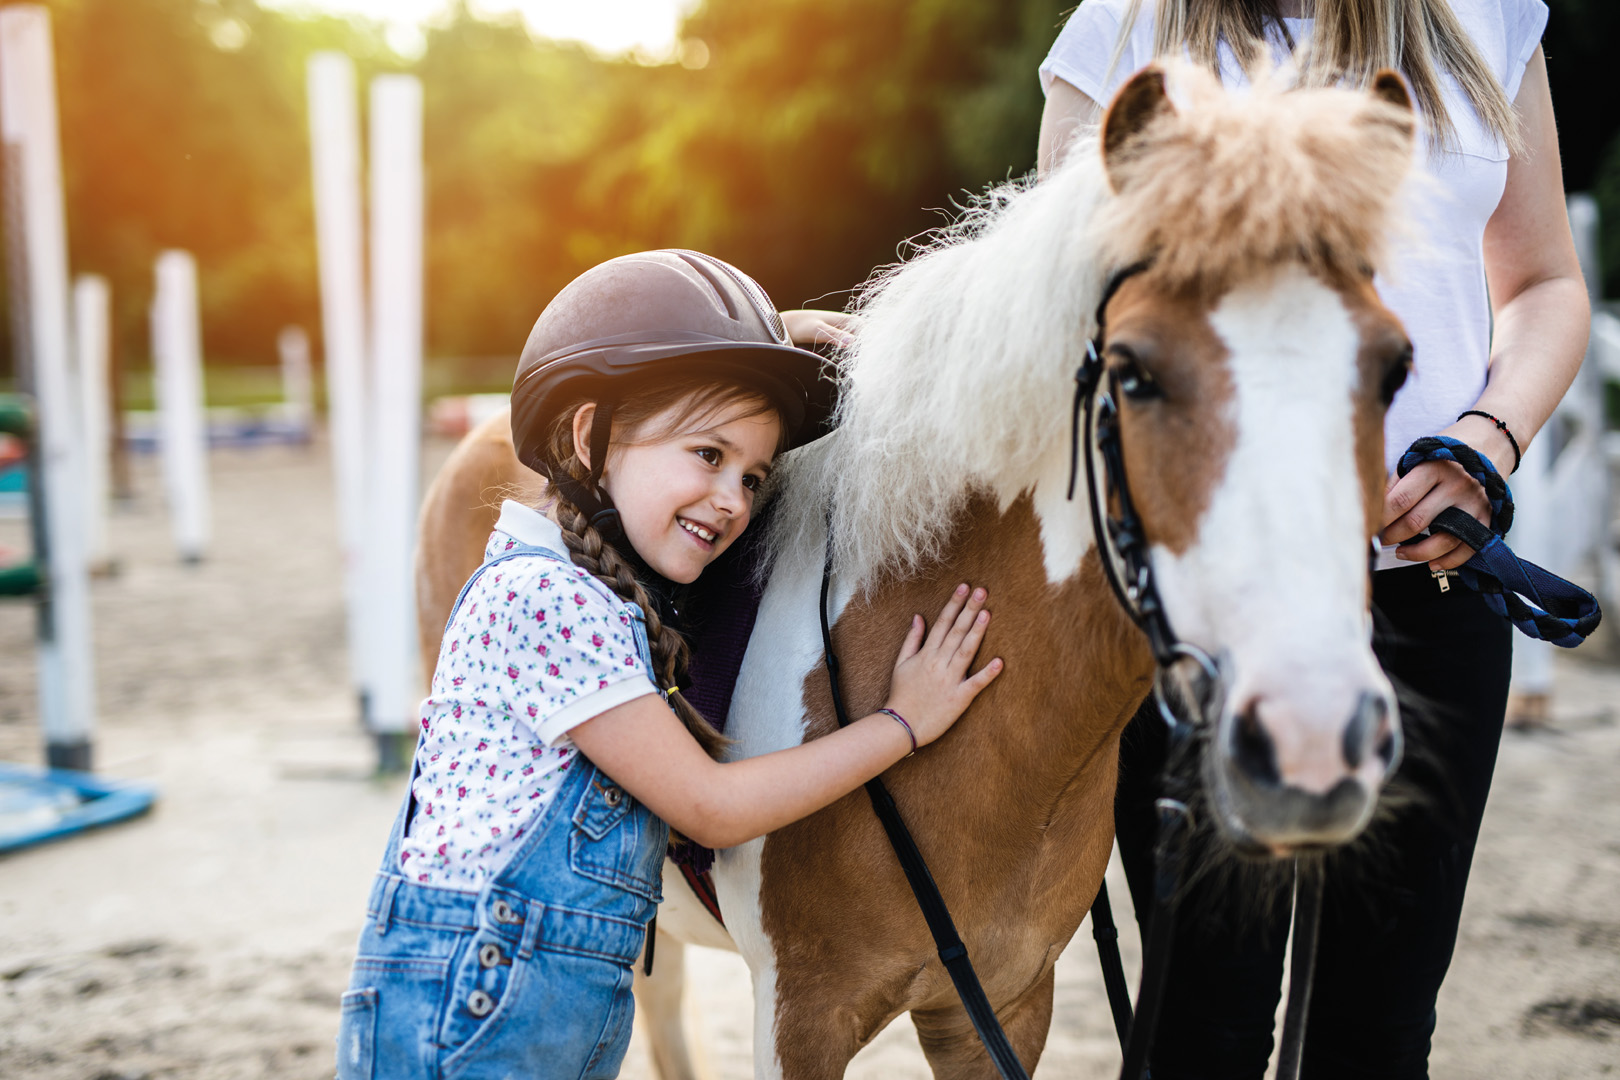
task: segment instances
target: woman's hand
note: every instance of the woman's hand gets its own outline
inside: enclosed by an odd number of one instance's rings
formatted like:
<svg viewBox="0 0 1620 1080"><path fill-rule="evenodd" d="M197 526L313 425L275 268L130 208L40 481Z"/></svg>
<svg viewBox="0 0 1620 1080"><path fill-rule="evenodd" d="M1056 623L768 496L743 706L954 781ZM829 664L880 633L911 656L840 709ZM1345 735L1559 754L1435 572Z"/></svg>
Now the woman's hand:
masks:
<svg viewBox="0 0 1620 1080"><path fill-rule="evenodd" d="M1429 461L1416 466L1404 478L1392 479L1386 493L1383 527L1380 535L1382 542L1400 544L1396 557L1414 562L1427 562L1432 571L1452 570L1464 564L1474 555L1475 550L1443 530L1413 543L1406 543L1429 526L1443 509L1456 506L1488 527L1491 520L1490 504L1482 486L1454 461ZM1474 417L1466 417L1440 434L1463 441L1485 455L1504 476L1512 464L1511 447L1490 422Z"/></svg>
<svg viewBox="0 0 1620 1080"><path fill-rule="evenodd" d="M971 590L962 583L948 601L930 631L920 615L915 615L894 667L888 706L905 718L914 733L919 747L935 740L954 723L984 688L1003 671L1003 660L994 658L970 678L967 674L989 624L990 612L983 607L987 598L986 589Z"/></svg>
<svg viewBox="0 0 1620 1080"><path fill-rule="evenodd" d="M804 346L827 344L844 347L853 343L861 323L860 316L846 313L809 309L797 309L780 313L790 341L795 345Z"/></svg>

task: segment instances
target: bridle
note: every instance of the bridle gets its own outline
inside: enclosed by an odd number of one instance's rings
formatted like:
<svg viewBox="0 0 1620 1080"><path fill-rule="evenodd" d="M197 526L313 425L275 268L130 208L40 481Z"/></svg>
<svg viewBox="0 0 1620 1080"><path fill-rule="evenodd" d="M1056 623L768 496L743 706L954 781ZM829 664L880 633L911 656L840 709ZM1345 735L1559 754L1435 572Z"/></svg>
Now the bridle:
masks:
<svg viewBox="0 0 1620 1080"><path fill-rule="evenodd" d="M1110 276L1096 310L1096 329L1075 376L1068 499L1073 500L1083 448L1089 511L1103 572L1123 610L1147 637L1156 663L1153 693L1158 713L1170 728L1169 751L1161 780L1165 794L1155 801L1158 820L1152 914L1143 948L1142 978L1134 1011L1130 1001L1106 884L1101 885L1090 912L1111 1011L1124 1056L1120 1080L1148 1080L1147 1058L1163 1000L1191 816L1188 804L1197 783L1196 735L1222 700L1219 667L1204 650L1175 636L1155 582L1145 532L1129 492L1121 444L1118 405L1119 377L1103 363L1106 307L1125 280L1149 268L1150 259L1127 267ZM865 786L933 937L937 952L994 1067L1003 1080L1029 1080L983 991L934 878L880 777ZM1294 946L1278 1074L1279 1080L1297 1080L1317 942L1321 903L1321 876L1304 873L1296 862ZM831 513L819 606L823 646L835 715L841 728L850 722L840 691L839 661L832 644L829 607L833 558ZM1181 717L1166 685L1170 674L1190 661L1196 670L1177 699L1194 707L1194 718ZM1121 509L1117 516L1107 513L1110 493Z"/></svg>
<svg viewBox="0 0 1620 1080"><path fill-rule="evenodd" d="M1153 694L1157 711L1168 727L1168 752L1161 776L1162 795L1154 802L1159 827L1155 845L1154 905L1143 947L1142 979L1134 1014L1122 995L1125 982L1105 886L1101 886L1091 916L1124 1060L1120 1080L1140 1080L1147 1075L1147 1058L1164 996L1187 841L1193 824L1189 807L1197 782L1196 735L1211 728L1223 698L1219 666L1207 652L1175 635L1155 581L1144 525L1134 506L1125 470L1118 402L1120 378L1105 364L1106 308L1124 282L1152 266L1150 258L1126 267L1109 276L1095 312L1095 329L1075 377L1068 498L1072 501L1083 455L1090 522L1104 575L1122 610L1147 637L1155 663ZM1296 861L1295 923L1289 994L1277 1073L1279 1080L1297 1080L1314 968L1321 904L1320 873L1306 873ZM1177 710L1166 687L1173 671L1193 667L1180 703L1191 708ZM1110 494L1118 508L1118 515L1109 513Z"/></svg>

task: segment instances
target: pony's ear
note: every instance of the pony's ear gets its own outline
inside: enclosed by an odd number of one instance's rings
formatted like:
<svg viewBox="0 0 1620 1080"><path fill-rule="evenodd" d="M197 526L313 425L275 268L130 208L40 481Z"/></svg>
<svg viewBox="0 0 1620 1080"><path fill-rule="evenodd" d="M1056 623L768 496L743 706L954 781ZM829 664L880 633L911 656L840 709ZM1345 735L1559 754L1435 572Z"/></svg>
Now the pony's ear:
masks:
<svg viewBox="0 0 1620 1080"><path fill-rule="evenodd" d="M1372 81L1370 89L1374 97L1386 103L1408 111L1412 110L1412 100L1403 78L1394 70L1385 68L1378 71Z"/></svg>
<svg viewBox="0 0 1620 1080"><path fill-rule="evenodd" d="M1390 69L1382 69L1373 78L1369 91L1374 102L1378 103L1369 119L1378 124L1396 127L1406 140L1414 139L1416 132L1416 119L1411 95L1403 78L1396 72Z"/></svg>
<svg viewBox="0 0 1620 1080"><path fill-rule="evenodd" d="M1152 64L1137 72L1116 94L1103 121L1102 146L1105 169L1111 186L1118 193L1122 181L1117 171L1121 150L1156 118L1175 112L1167 93L1164 69L1157 64Z"/></svg>

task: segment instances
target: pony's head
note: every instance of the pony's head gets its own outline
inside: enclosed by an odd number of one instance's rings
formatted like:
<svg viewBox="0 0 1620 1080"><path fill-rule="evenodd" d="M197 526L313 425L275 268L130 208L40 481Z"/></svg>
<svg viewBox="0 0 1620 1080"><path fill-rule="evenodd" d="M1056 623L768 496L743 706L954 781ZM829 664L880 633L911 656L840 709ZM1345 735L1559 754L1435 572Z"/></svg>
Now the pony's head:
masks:
<svg viewBox="0 0 1620 1080"><path fill-rule="evenodd" d="M1382 431L1385 411L1409 369L1413 351L1402 325L1380 301L1371 282L1393 197L1411 162L1415 119L1399 77L1382 73L1368 92L1276 89L1262 81L1248 97L1225 94L1201 71L1175 69L1173 91L1160 67L1133 76L1117 95L1101 127L1102 158L1113 197L1104 207L1109 263L1146 265L1113 293L1103 314L1103 356L1119 387L1120 437L1132 496L1143 521L1165 610L1178 635L1217 656L1226 693L1205 757L1205 780L1220 823L1242 845L1276 851L1341 842L1361 830L1400 752L1400 728L1394 695L1370 648L1368 545L1381 524L1385 480Z"/></svg>
<svg viewBox="0 0 1620 1080"><path fill-rule="evenodd" d="M1226 832L1252 848L1278 850L1338 843L1363 826L1401 745L1394 696L1370 649L1368 557L1384 494L1382 416L1411 359L1407 336L1371 286L1392 202L1412 160L1414 117L1398 77L1381 75L1371 91L1287 90L1265 79L1240 98L1193 68L1151 68L1134 77L1115 99L1099 135L1081 142L1047 181L1003 186L906 262L879 275L861 296L865 325L847 358L837 433L792 462L772 548L816 564L829 501L840 579L855 589L919 568L942 554L971 493L989 494L1005 507L1024 494L1032 496L1048 582L1070 581L1096 553L1086 503L1066 497L1071 461L1070 401L1106 284L1121 267L1146 264L1110 296L1106 309L1105 361L1119 378L1122 456L1175 633L1219 659L1226 696L1206 760L1208 785ZM1078 611L1074 633L1097 632Z"/></svg>

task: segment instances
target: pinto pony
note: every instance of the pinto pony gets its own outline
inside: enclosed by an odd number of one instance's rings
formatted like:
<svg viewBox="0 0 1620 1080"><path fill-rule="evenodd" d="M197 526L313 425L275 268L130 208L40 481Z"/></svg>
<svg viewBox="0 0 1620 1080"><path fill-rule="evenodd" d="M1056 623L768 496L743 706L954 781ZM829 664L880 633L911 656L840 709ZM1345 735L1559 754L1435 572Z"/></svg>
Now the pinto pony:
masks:
<svg viewBox="0 0 1620 1080"><path fill-rule="evenodd" d="M1069 499L1074 374L1103 318L1102 351L1117 389L1124 462L1167 613L1179 636L1217 658L1224 692L1206 738L1202 779L1220 830L1246 848L1281 853L1341 843L1362 829L1399 751L1395 698L1370 649L1368 550L1383 505L1382 415L1411 362L1407 336L1371 286L1396 191L1411 164L1415 117L1398 77L1382 74L1370 91L1286 90L1274 79L1235 99L1196 69L1149 67L1118 94L1098 134L1041 186L1012 185L866 291L859 340L846 355L838 431L788 457L770 524L766 586L727 724L736 755L762 754L820 736L835 725L817 621L824 552L833 552L832 614L846 700L856 716L880 704L907 621L965 579L988 586L997 612L983 649L1008 664L948 736L892 768L884 779L924 852L1014 1048L1032 1071L1049 1030L1055 962L1086 914L1110 857L1119 734L1152 686L1154 659L1107 584L1084 499ZM718 855L714 875L725 930L707 916L678 872L666 875L655 976L641 988L656 1060L667 1079L691 1074L679 1024L680 940L736 947L754 977L756 1075L799 1079L840 1077L853 1054L908 1010L937 1077L993 1076L866 796L858 791L798 823ZM498 417L468 438L436 481L425 506L419 570L424 650L431 661L447 611L495 519L490 494L526 478ZM1107 284L1122 267L1134 271L1098 310Z"/></svg>

